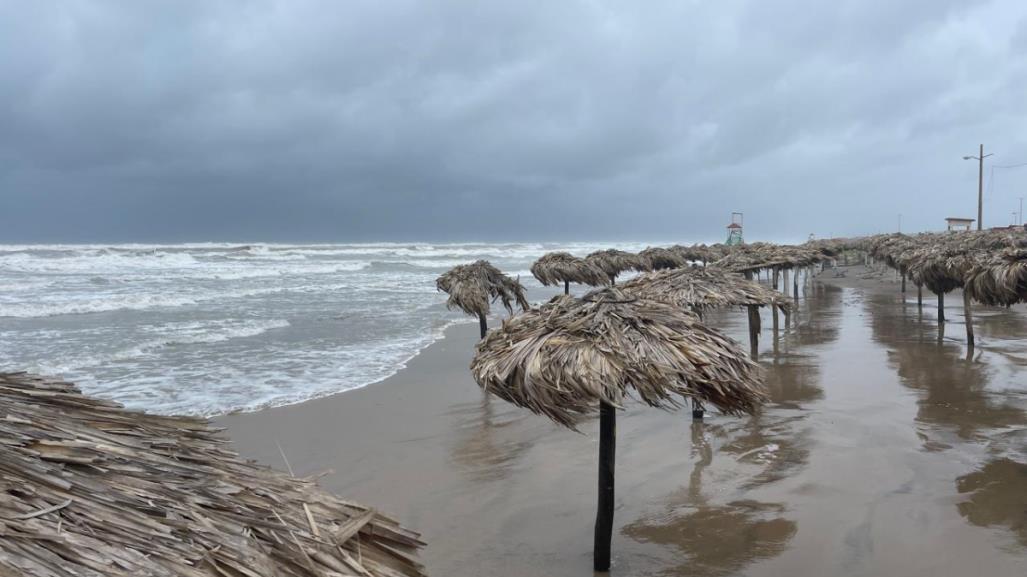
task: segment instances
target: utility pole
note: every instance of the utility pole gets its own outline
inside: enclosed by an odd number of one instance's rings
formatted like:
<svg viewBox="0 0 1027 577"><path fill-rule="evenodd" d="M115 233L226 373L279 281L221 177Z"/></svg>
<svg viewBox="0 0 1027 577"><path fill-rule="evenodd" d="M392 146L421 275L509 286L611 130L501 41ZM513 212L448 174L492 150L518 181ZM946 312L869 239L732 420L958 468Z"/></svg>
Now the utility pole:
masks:
<svg viewBox="0 0 1027 577"><path fill-rule="evenodd" d="M964 156L963 159L966 160L975 159L979 160L979 183L977 228L979 231L983 229L983 169L984 158L994 155L992 154L985 155L984 153L983 144L981 144L979 150L979 156Z"/></svg>
<svg viewBox="0 0 1027 577"><path fill-rule="evenodd" d="M979 151L979 184L978 207L978 231L982 230L983 222L983 164L984 160L983 145L981 143Z"/></svg>

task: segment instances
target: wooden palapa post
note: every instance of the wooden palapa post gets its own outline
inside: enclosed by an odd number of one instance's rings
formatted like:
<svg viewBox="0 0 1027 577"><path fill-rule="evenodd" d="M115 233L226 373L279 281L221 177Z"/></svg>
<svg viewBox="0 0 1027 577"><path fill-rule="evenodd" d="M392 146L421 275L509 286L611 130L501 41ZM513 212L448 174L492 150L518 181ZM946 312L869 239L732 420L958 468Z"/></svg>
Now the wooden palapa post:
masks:
<svg viewBox="0 0 1027 577"><path fill-rule="evenodd" d="M904 295L906 292L906 275L904 271L901 271L901 291Z"/></svg>
<svg viewBox="0 0 1027 577"><path fill-rule="evenodd" d="M938 319L938 323L940 324L945 322L944 313L944 293L938 291L937 296L937 301L938 313L937 315Z"/></svg>
<svg viewBox="0 0 1027 577"><path fill-rule="evenodd" d="M963 290L964 314L966 327L968 348L972 349L975 345L975 339L973 325L973 321L970 296L965 289Z"/></svg>
<svg viewBox="0 0 1027 577"><path fill-rule="evenodd" d="M751 358L755 361L758 357L758 344L759 334L761 329L760 324L760 317L758 305L747 305L748 313L751 352L750 353Z"/></svg>
<svg viewBox="0 0 1027 577"><path fill-rule="evenodd" d="M483 340L486 335L488 330L487 321L485 315L479 313L479 317L480 335Z"/></svg>
<svg viewBox="0 0 1027 577"><path fill-rule="evenodd" d="M611 546L614 509L614 495L615 481L614 477L616 434L616 410L614 406L600 401L600 436L598 470L598 505L594 538L594 571L605 572L609 570L611 562Z"/></svg>
<svg viewBox="0 0 1027 577"><path fill-rule="evenodd" d="M922 301L923 298L922 293L922 285L917 285L917 301L918 307L922 307L923 302Z"/></svg>
<svg viewBox="0 0 1027 577"><path fill-rule="evenodd" d="M565 280L565 295L569 295L569 281L567 280Z"/></svg>

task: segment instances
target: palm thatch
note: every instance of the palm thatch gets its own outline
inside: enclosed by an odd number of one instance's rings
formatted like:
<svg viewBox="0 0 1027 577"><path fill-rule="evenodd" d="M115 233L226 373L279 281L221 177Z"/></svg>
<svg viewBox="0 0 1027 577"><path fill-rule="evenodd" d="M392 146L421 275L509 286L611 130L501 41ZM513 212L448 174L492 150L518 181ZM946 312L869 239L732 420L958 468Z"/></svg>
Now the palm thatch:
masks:
<svg viewBox="0 0 1027 577"><path fill-rule="evenodd" d="M688 265L687 259L679 252L667 248L659 247L650 247L641 251L639 254L645 264L646 270L658 270L678 268Z"/></svg>
<svg viewBox="0 0 1027 577"><path fill-rule="evenodd" d="M973 299L986 305L999 306L1007 306L1027 301L1027 249L1007 249L978 263L966 275L964 288Z"/></svg>
<svg viewBox="0 0 1027 577"><path fill-rule="evenodd" d="M625 397L633 390L643 402L655 407L679 407L676 397L697 399L730 414L753 412L763 400L758 369L735 342L703 324L694 315L673 306L642 299L614 287L591 292L582 299L558 297L538 309L512 317L478 344L471 369L481 388L512 403L548 417L562 425L573 428L578 417L596 412L601 402L621 407Z"/></svg>
<svg viewBox="0 0 1027 577"><path fill-rule="evenodd" d="M530 269L532 273L544 286L554 286L565 285L565 290L569 283L585 284L591 286L603 286L609 284L609 278L605 272L593 263L565 252L552 252L546 254L534 262Z"/></svg>
<svg viewBox="0 0 1027 577"><path fill-rule="evenodd" d="M480 260L470 264L456 266L436 279L437 289L448 294L447 307L451 309L458 308L471 316L486 317L490 311L490 303L500 300L508 312L513 313L514 302L524 310L528 310L530 306L525 295L525 289L518 280L509 277L487 261Z"/></svg>
<svg viewBox="0 0 1027 577"><path fill-rule="evenodd" d="M422 569L411 555L423 545L415 534L374 510L338 498L318 488L313 481L291 477L240 459L203 419L149 415L125 410L118 404L85 396L72 384L19 373L0 374L0 566L0 575L62 576L220 576L255 577L349 575L404 577L422 576Z"/></svg>
<svg viewBox="0 0 1027 577"><path fill-rule="evenodd" d="M774 306L787 309L792 305L786 296L763 285L744 278L738 274L712 268L688 267L678 269L659 271L639 276L622 285L623 290L639 298L654 300L681 307L688 307L699 311L710 308L729 306Z"/></svg>
<svg viewBox="0 0 1027 577"><path fill-rule="evenodd" d="M644 271L649 269L645 260L637 254L615 249L606 249L608 250L597 251L590 254L585 257L586 262L594 265L605 273L609 278L611 285L614 284L616 277L623 272L632 271Z"/></svg>

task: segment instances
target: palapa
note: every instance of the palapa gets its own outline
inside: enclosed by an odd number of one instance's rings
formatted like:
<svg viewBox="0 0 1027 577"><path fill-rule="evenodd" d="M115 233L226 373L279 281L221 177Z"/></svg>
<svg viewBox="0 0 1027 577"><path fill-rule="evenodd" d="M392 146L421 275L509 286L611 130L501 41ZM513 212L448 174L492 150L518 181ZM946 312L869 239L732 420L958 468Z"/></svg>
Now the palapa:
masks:
<svg viewBox="0 0 1027 577"><path fill-rule="evenodd" d="M739 274L713 268L687 267L685 268L658 271L639 276L622 285L624 290L638 297L662 302L699 311L707 309L728 306L777 306L783 308L790 308L790 302L786 297L756 282L746 279Z"/></svg>
<svg viewBox="0 0 1027 577"><path fill-rule="evenodd" d="M1007 249L997 254L985 259L973 266L967 274L964 288L972 298L983 304L995 306L1008 306L1022 302L1027 302L1027 249Z"/></svg>
<svg viewBox="0 0 1027 577"><path fill-rule="evenodd" d="M638 298L616 287L592 291L580 299L560 295L538 309L519 314L507 320L477 345L471 369L476 381L486 391L573 429L581 416L600 412L599 501L595 535L594 568L598 571L609 570L613 512L615 408L623 406L626 397L634 395L652 407L675 408L690 397L715 406L727 414L752 413L765 399L757 365L748 359L736 343L700 322L694 314L664 303Z"/></svg>
<svg viewBox="0 0 1027 577"><path fill-rule="evenodd" d="M791 304L786 296L738 274L715 268L687 267L649 273L635 278L623 285L624 290L638 297L662 302L676 306L690 308L702 316L707 309L728 306L739 306L748 308L750 344L750 355L754 360L758 355L760 326L759 307L772 306L775 323L773 329L777 330L777 310L783 310L786 315L790 314ZM696 407L695 417L700 418L702 414L701 408Z"/></svg>
<svg viewBox="0 0 1027 577"><path fill-rule="evenodd" d="M649 269L645 260L637 254L615 249L606 249L608 250L597 251L590 254L585 257L585 261L594 265L609 276L610 285L615 284L616 278L619 274L629 271L644 271Z"/></svg>
<svg viewBox="0 0 1027 577"><path fill-rule="evenodd" d="M487 316L490 311L490 303L500 300L509 313L513 313L514 302L524 310L528 310L530 306L526 298L525 289L517 279L510 278L486 260L479 260L474 263L456 266L436 279L437 289L448 294L447 307L451 309L458 308L469 315L478 317L482 338L487 333Z"/></svg>
<svg viewBox="0 0 1027 577"><path fill-rule="evenodd" d="M239 458L205 419L151 415L127 410L115 403L86 396L70 383L19 373L0 373L0 542L0 575L58 576L295 577L338 575L417 577L424 573L412 555L423 545L416 534L370 508L338 498L318 488L312 480L295 478Z"/></svg>
<svg viewBox="0 0 1027 577"><path fill-rule="evenodd" d="M639 257L643 259L643 263L647 270L658 270L678 268L688 265L688 261L680 252L662 247L649 247L639 252Z"/></svg>
<svg viewBox="0 0 1027 577"><path fill-rule="evenodd" d="M550 252L535 261L531 267L532 274L545 286L558 286L563 283L565 294L569 294L569 283L574 283L587 285L595 287L610 284L610 280L606 273L593 263L565 252Z"/></svg>

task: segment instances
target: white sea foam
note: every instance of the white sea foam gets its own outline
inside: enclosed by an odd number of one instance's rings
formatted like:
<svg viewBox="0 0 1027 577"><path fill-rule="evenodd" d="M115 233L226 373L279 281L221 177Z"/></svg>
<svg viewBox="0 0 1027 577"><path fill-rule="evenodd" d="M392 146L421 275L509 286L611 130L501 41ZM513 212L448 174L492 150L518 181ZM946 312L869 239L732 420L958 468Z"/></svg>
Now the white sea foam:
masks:
<svg viewBox="0 0 1027 577"><path fill-rule="evenodd" d="M185 245L0 245L0 368L62 373L92 392L155 413L215 414L292 403L366 385L387 378L442 335L446 326L467 319L458 312L448 311L434 283L438 274L450 267L483 258L522 280L538 300L551 294L540 289L528 270L534 259L551 250L565 250L580 255L612 246L639 251L645 244L605 243L542 244L538 243L377 243L304 245L259 243L196 243Z"/></svg>
<svg viewBox="0 0 1027 577"><path fill-rule="evenodd" d="M155 336L129 347L106 352L65 357L53 362L42 362L28 368L46 374L61 374L79 371L112 363L122 363L150 356L158 355L162 349L183 345L210 344L223 342L234 339L258 336L271 330L290 326L289 322L283 319L257 320L245 320L229 319L203 322L179 322L141 328L141 332L150 334Z"/></svg>

